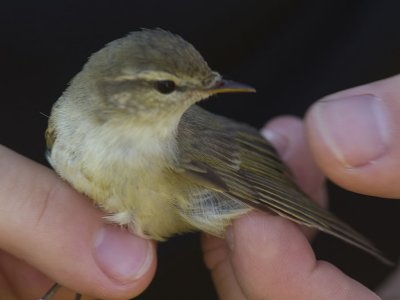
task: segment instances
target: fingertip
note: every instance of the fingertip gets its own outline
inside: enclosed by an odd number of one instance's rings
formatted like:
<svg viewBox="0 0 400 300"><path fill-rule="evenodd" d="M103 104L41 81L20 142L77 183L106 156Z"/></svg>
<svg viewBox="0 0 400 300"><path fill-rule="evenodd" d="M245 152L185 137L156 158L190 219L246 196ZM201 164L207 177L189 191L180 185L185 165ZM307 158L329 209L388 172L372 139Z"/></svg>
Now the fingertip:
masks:
<svg viewBox="0 0 400 300"><path fill-rule="evenodd" d="M302 142L300 137L303 137L303 125L301 119L297 117L293 116L281 116L271 119L261 130L262 135L271 143L278 152L282 159L285 160L287 156L292 154L292 149L297 147L297 143Z"/></svg>
<svg viewBox="0 0 400 300"><path fill-rule="evenodd" d="M128 284L141 278L150 272L154 272L155 263L155 250L154 243L149 240L131 234L119 227L111 225L104 225L95 233L94 246L94 256L97 263L104 273L118 282Z"/></svg>
<svg viewBox="0 0 400 300"><path fill-rule="evenodd" d="M330 179L339 185L355 192L384 197L398 197L400 192L396 184L400 165L400 132L395 129L400 127L397 115L400 109L397 87L400 82L400 75L388 79L347 90L325 97L310 107L305 118L307 140L318 165Z"/></svg>
<svg viewBox="0 0 400 300"><path fill-rule="evenodd" d="M316 164L306 140L305 134L304 123L300 118L293 116L281 116L275 118L268 122L261 132L273 145L277 150L281 158L290 168L293 173L297 183L308 195L318 203L323 206L327 206L327 200L325 188L325 177Z"/></svg>

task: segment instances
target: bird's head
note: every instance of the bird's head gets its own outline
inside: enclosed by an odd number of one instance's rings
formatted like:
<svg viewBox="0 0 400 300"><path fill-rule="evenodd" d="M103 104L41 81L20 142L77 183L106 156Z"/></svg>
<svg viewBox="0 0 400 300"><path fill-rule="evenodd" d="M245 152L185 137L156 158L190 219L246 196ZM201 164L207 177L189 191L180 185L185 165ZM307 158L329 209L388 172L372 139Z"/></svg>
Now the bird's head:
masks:
<svg viewBox="0 0 400 300"><path fill-rule="evenodd" d="M133 32L123 38L114 41L108 44L101 50L93 54L78 76L80 80L73 80L70 88L74 88L75 82L87 82L95 91L97 97L88 97L88 101L95 102L96 107L101 107L104 113L111 114L127 114L140 118L152 120L163 115L182 115L185 110L193 104L213 94L227 92L254 92L254 89L246 85L224 80L219 73L212 71L201 55L194 47L179 36L160 29L150 30L145 30Z"/></svg>

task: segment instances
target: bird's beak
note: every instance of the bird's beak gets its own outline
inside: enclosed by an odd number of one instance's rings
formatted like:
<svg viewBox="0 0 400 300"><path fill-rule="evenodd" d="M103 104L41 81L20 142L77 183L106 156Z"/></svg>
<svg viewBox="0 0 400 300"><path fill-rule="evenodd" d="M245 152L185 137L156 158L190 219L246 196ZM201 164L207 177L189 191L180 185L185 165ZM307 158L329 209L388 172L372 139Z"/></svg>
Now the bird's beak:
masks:
<svg viewBox="0 0 400 300"><path fill-rule="evenodd" d="M207 92L211 94L224 93L238 93L242 92L247 93L253 93L257 91L252 87L248 85L228 80L221 80L206 90Z"/></svg>

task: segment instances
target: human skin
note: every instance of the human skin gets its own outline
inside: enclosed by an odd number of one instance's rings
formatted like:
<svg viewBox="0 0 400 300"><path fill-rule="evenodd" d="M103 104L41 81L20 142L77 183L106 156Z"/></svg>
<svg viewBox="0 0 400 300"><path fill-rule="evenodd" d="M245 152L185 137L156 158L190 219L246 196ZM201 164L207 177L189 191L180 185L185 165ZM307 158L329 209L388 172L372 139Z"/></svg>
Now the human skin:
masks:
<svg viewBox="0 0 400 300"><path fill-rule="evenodd" d="M94 207L89 200L72 189L51 170L27 159L0 145L0 290L0 299L35 299L42 295L54 280L65 286L93 297L105 299L125 299L140 294L149 284L154 276L156 264L155 244L108 224L102 220L103 213ZM400 189L397 182L400 159L400 121L395 116L400 114L400 93L397 89L400 84L400 75L391 78L334 94L316 102L309 110L304 121L290 116L279 117L269 122L262 132L276 147L284 160L291 168L301 187L322 206L326 201L324 186L324 175L345 188L360 193L384 197L399 197ZM210 270L220 299L380 299L377 295L342 272L330 263L316 260L309 241L314 233L278 216L264 213L252 213L235 221L227 231L225 240L204 235L202 240L205 262ZM72 291L60 292L56 299L72 299ZM353 126L343 126L344 120L351 120Z"/></svg>

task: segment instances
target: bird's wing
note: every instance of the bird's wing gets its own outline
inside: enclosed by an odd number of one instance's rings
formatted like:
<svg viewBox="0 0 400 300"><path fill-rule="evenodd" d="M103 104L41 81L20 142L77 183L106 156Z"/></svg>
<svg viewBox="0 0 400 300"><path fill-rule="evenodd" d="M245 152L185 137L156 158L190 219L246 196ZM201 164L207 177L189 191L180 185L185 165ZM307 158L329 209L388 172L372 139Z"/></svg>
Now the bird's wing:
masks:
<svg viewBox="0 0 400 300"><path fill-rule="evenodd" d="M368 252L388 264L390 262L364 237L349 226L311 200L307 195L298 188L293 179L290 170L285 166L272 146L252 127L210 113L197 106L192 106L183 116L178 128L178 142L180 150L179 167L183 174L198 184L247 204L255 208L266 211L272 211L297 223L316 228L341 239Z"/></svg>

